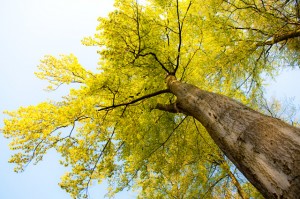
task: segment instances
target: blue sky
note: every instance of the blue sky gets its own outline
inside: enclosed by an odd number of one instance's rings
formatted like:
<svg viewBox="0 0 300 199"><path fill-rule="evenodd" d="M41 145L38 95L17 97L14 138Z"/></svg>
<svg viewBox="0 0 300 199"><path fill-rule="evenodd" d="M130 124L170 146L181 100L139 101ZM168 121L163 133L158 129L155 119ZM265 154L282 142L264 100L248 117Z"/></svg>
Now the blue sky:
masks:
<svg viewBox="0 0 300 199"><path fill-rule="evenodd" d="M61 95L65 94L66 90L62 89L57 93L48 93L43 91L47 83L36 78L34 74L41 58L47 54L58 55L62 53L68 54L73 53L77 55L81 64L91 69L97 68L97 56L95 48L82 46L80 40L85 36L92 35L95 31L98 16L106 16L108 11L112 9L113 0L5 0L0 1L0 25L1 29L0 34L0 127L3 127L3 110L14 110L21 106L33 105L48 99L56 99ZM12 153L8 149L8 141L0 136L0 198L3 199L61 199L70 198L69 195L59 188L58 183L65 170L58 162L58 157L54 151L50 151L38 165L29 165L23 173L19 174L13 173L13 165L8 164L7 161ZM277 78L275 82L269 81L270 86L267 89L269 96L274 95L281 98L288 97L296 97L294 102L299 106L300 102L300 94L299 90L300 80L300 71L298 69L291 71L285 71ZM103 198L106 192L105 186L93 186L91 190L91 198ZM118 194L116 198L134 198L132 193L123 192Z"/></svg>
<svg viewBox="0 0 300 199"><path fill-rule="evenodd" d="M65 94L66 89L59 89L58 92L51 93L43 91L47 83L36 78L34 74L37 65L44 55L49 54L56 55L73 53L78 56L81 64L91 69L97 68L97 61L98 57L95 48L81 45L81 39L85 36L93 35L96 29L98 17L106 15L113 7L113 1L109 0L8 0L0 2L0 25L1 29L0 34L0 129L3 125L3 120L5 116L1 113L5 110L14 110L21 106L33 105L48 99L58 99L58 97ZM29 165L23 173L17 174L13 172L13 165L6 163L12 153L8 148L8 141L0 136L0 199L64 199L71 197L58 186L59 178L67 170L61 166L58 161L59 157L51 150L38 165ZM92 187L90 193L91 198L103 198L106 192L106 187L98 185ZM122 192L124 193L118 194L116 198L132 198L132 193Z"/></svg>

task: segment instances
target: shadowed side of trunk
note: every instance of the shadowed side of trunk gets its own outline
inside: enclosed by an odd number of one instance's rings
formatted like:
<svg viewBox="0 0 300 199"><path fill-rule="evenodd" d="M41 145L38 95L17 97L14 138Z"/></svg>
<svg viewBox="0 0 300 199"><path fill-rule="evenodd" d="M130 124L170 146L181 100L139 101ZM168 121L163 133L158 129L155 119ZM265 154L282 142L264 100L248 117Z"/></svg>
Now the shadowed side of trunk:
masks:
<svg viewBox="0 0 300 199"><path fill-rule="evenodd" d="M278 119L267 116L257 112L238 102L225 96L201 90L193 85L182 83L173 76L168 76L167 81L168 89L177 97L177 101L175 105L177 109L194 117L205 127L213 139L225 154L257 189L267 198L298 198L300 195L300 129L285 123Z"/></svg>

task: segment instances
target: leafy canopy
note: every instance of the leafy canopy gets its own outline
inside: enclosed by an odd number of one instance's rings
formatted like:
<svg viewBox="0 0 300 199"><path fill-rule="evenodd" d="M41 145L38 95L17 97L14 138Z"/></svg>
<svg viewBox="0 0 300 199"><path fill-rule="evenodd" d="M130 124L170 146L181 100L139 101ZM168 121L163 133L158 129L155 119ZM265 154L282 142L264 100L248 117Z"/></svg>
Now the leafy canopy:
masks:
<svg viewBox="0 0 300 199"><path fill-rule="evenodd" d="M76 89L70 85L70 92L58 102L51 101L43 102L35 106L21 107L16 111L6 112L11 117L5 120L5 125L2 131L4 136L11 139L10 148L16 152L9 161L16 164L15 171L22 171L31 162L38 163L49 149L55 149L61 156L61 164L71 169L62 177L60 185L74 198L87 196L88 187L94 182L101 183L104 178L110 182L111 190L109 194L113 194L127 187L135 186L142 198L196 198L246 195L250 197L258 197L257 192L243 177L238 178L238 173L214 144L202 125L190 117L156 110L157 103L173 103L176 99L167 89L164 81L166 74L175 74L178 79L195 85L203 89L224 94L254 107L254 101L260 97L263 84L263 77L276 74L283 65L298 66L299 56L299 9L297 1L219 0L149 0L142 4L132 0L115 0L115 9L107 18L99 18L98 30L93 37L85 37L82 42L85 46L99 46L99 66L96 73L84 68L73 54L57 57L46 55L38 67L37 77L49 81L48 90L56 90L62 84L79 84Z"/></svg>

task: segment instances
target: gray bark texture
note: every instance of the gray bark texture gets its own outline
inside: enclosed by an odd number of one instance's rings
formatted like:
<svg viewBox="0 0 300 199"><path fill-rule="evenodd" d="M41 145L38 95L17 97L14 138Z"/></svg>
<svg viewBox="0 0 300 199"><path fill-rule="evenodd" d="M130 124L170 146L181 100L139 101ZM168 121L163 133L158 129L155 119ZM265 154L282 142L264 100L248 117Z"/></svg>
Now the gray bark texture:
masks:
<svg viewBox="0 0 300 199"><path fill-rule="evenodd" d="M192 116L201 122L215 142L225 154L257 189L262 193L265 198L288 198L293 199L300 198L300 129L292 126L278 119L267 116L255 111L244 105L228 97L202 90L192 85L180 82L173 76L168 76L166 80L169 89L177 98L176 106L179 110Z"/></svg>

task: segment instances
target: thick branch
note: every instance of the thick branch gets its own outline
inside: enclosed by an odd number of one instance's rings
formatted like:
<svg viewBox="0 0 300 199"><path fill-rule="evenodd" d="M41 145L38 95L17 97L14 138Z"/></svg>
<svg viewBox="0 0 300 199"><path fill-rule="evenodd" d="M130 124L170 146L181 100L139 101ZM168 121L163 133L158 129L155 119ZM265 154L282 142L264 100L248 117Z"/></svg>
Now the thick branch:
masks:
<svg viewBox="0 0 300 199"><path fill-rule="evenodd" d="M107 110L123 106L127 106L143 100L146 99L159 95L165 93L169 93L169 90L167 89L163 89L165 90L161 90L147 95L145 95L141 97L128 102L115 105L104 107L97 110L98 111Z"/></svg>
<svg viewBox="0 0 300 199"><path fill-rule="evenodd" d="M172 113L182 113L188 116L189 114L180 108L180 103L179 105L176 101L175 103L167 104L162 104L158 103L154 109L160 110Z"/></svg>
<svg viewBox="0 0 300 199"><path fill-rule="evenodd" d="M180 109L177 108L176 103L166 104L162 104L158 103L155 108L156 109L172 113L179 113L181 112Z"/></svg>
<svg viewBox="0 0 300 199"><path fill-rule="evenodd" d="M282 41L286 41L286 40L298 37L300 37L300 29L299 29L295 31L291 31L281 35L274 35L272 40L271 40L265 42L261 42L257 43L257 46L272 45L278 43Z"/></svg>

